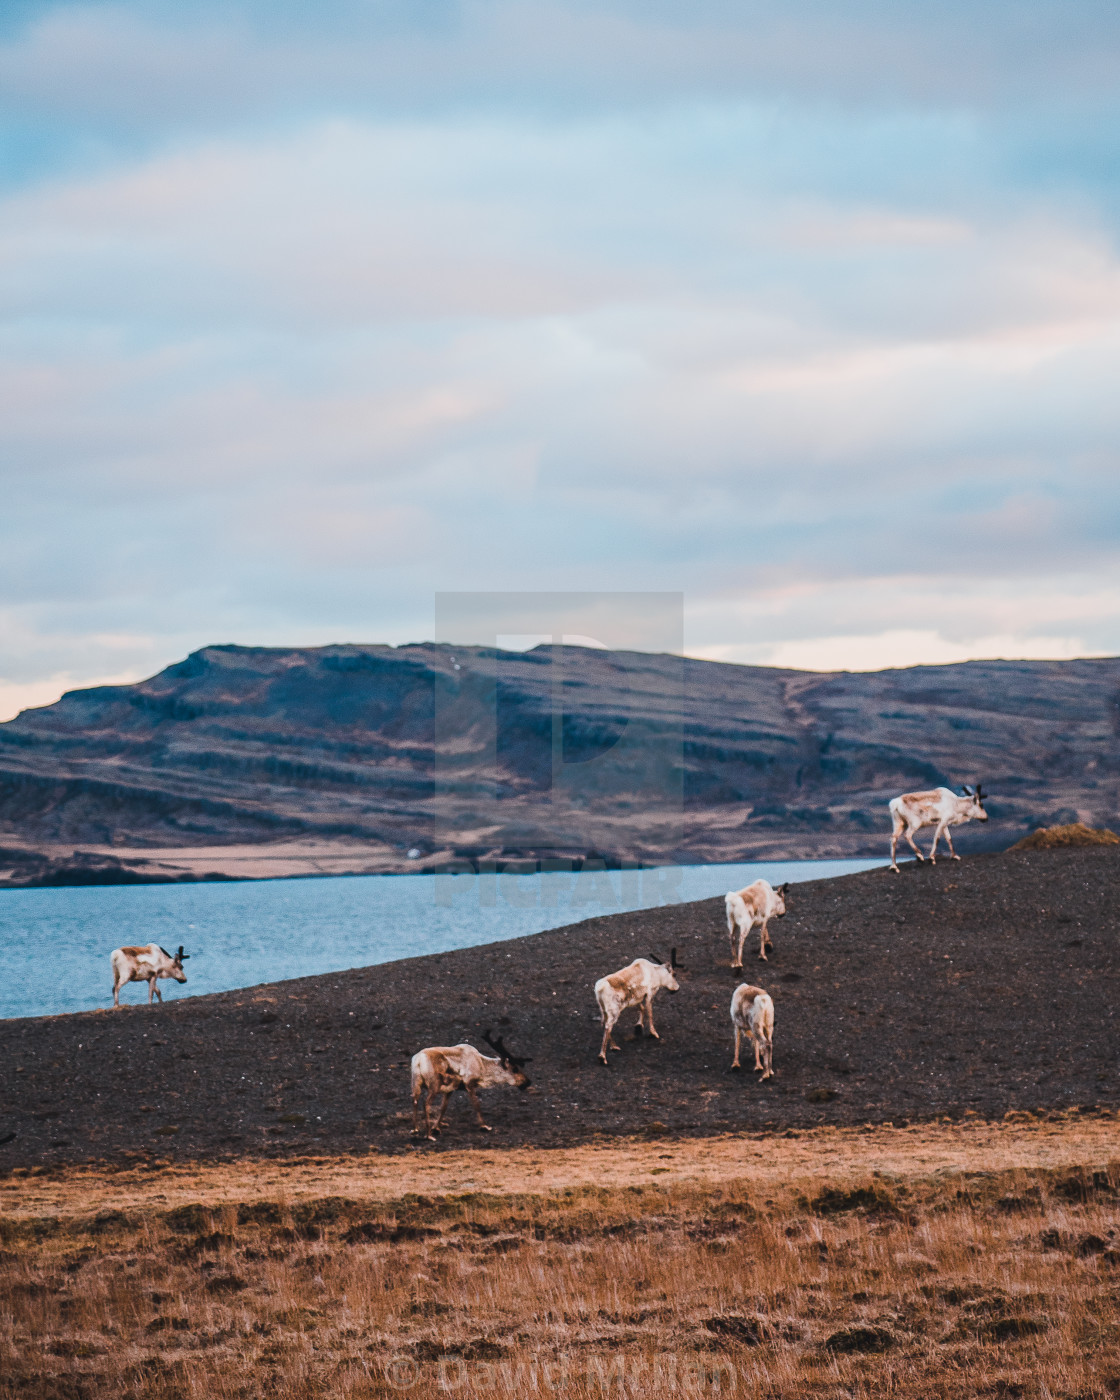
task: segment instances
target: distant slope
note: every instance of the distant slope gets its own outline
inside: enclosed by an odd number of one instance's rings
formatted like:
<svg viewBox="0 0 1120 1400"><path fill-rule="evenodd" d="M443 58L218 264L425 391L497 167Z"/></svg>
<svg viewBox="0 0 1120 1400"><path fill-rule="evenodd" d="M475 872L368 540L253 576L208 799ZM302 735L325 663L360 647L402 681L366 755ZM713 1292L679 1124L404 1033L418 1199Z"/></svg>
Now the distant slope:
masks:
<svg viewBox="0 0 1120 1400"><path fill-rule="evenodd" d="M1004 844L1040 822L1115 823L1120 815L1120 660L983 662L872 673L811 673L567 647L521 653L422 644L399 647L348 645L297 649L209 646L143 683L76 691L0 726L0 842L12 846L10 865L30 848L212 846L298 840L366 842L385 868L414 869L456 856L605 856L612 859L704 860L882 853L888 797L913 787L981 781L992 794L989 828L969 828L964 843Z"/></svg>

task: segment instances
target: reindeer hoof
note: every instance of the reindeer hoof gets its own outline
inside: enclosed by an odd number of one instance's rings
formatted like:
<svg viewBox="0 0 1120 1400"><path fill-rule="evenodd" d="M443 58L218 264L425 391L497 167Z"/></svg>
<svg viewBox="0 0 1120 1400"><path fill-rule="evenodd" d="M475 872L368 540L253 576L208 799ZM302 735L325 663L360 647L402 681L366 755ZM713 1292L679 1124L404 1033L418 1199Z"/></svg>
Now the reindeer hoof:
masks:
<svg viewBox="0 0 1120 1400"><path fill-rule="evenodd" d="M730 1072L738 1072L741 1070L741 1066L738 1064L733 1064L730 1068Z"/></svg>
<svg viewBox="0 0 1120 1400"><path fill-rule="evenodd" d="M954 853L951 857L952 859L956 860L960 860L961 858L960 856Z"/></svg>
<svg viewBox="0 0 1120 1400"><path fill-rule="evenodd" d="M481 1130L486 1132L490 1132L493 1130L489 1125L481 1124L479 1126Z"/></svg>

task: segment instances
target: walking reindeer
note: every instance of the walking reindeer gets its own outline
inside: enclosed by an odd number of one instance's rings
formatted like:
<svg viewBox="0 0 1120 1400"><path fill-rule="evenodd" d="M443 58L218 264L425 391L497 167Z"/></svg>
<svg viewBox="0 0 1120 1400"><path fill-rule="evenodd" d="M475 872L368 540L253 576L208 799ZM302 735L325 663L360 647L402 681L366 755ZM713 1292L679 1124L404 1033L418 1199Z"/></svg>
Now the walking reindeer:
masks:
<svg viewBox="0 0 1120 1400"><path fill-rule="evenodd" d="M599 979L594 985L594 993L599 1006L604 1029L602 1043L598 1058L604 1065L608 1063L606 1053L608 1048L620 1050L613 1037L613 1030L623 1010L639 1007L639 1019L634 1034L641 1034L644 1027L655 1040L660 1038L653 1024L652 1001L657 992L663 988L674 994L680 988L674 973L682 967L676 960L676 948L672 948L667 966L651 954L649 958L639 958L615 973Z"/></svg>
<svg viewBox="0 0 1120 1400"><path fill-rule="evenodd" d="M731 1070L740 1070L740 1050L742 1038L746 1036L753 1043L756 1071L762 1071L760 1082L772 1077L774 1006L772 999L766 991L758 987L744 983L737 987L731 1001L731 1019L734 1032L734 1055Z"/></svg>
<svg viewBox="0 0 1120 1400"><path fill-rule="evenodd" d="M411 1088L413 1104L413 1135L420 1135L420 1099L426 1093L424 1105L424 1136L433 1142L440 1132L449 1099L457 1089L464 1090L475 1113L479 1127L484 1131L492 1131L482 1118L478 1089L500 1086L527 1089L532 1083L522 1069L530 1057L516 1057L505 1047L503 1036L493 1039L488 1029L482 1038L497 1054L493 1057L485 1056L473 1046L463 1043L450 1047L428 1047L416 1053L411 1059ZM430 1121L433 1097L442 1096L435 1124Z"/></svg>
<svg viewBox="0 0 1120 1400"><path fill-rule="evenodd" d="M893 825L890 849L891 857L891 870L897 873L896 850L900 836L904 835L920 864L925 858L913 839L916 832L925 826L934 825L936 829L928 858L931 864L936 864L936 850L941 834L945 835L952 860L961 859L954 851L950 828L971 820L988 821L988 815L983 805L985 797L980 784L974 787L965 786L961 797L945 787L901 795L888 803Z"/></svg>

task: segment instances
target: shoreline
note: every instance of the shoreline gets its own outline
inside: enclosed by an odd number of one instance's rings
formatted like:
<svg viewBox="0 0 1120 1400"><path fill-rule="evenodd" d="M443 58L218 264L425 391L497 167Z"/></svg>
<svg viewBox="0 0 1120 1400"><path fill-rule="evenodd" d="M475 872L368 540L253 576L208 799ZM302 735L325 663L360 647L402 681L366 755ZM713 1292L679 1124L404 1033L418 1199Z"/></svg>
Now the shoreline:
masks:
<svg viewBox="0 0 1120 1400"><path fill-rule="evenodd" d="M532 1064L528 1093L490 1092L483 1103L495 1146L544 1149L641 1134L660 1141L967 1115L994 1121L1009 1112L1120 1105L1120 964L1120 847L1008 853L892 874L884 868L796 885L765 965L752 949L742 972L730 968L722 897L593 917L546 931L430 955L123 1010L0 1021L0 1059L10 1067L0 1118L0 1166L151 1159L187 1161L411 1151L408 1062L419 1047L481 1041L491 1027ZM592 984L637 956L667 956L675 946L682 966L681 993L657 999L658 1040L635 1039L628 1023L607 1070L597 1060L601 1030ZM765 1085L730 1072L730 991L746 977L770 989L776 1005L775 1078ZM455 1096L437 1155L481 1140L460 1096Z"/></svg>
<svg viewBox="0 0 1120 1400"><path fill-rule="evenodd" d="M701 851L681 850L676 860L595 852L528 854L428 852L413 860L375 843L333 842L317 840L199 846L159 847L61 843L35 846L0 832L0 890L83 887L351 877L366 875L426 875L465 873L464 867L523 866L569 870L586 866L613 871L624 869L886 859L891 835L887 831L870 840L865 836L841 841L775 841L729 859L726 850L711 850L712 859L704 859ZM961 846L970 856L1006 850L1022 833L971 832Z"/></svg>

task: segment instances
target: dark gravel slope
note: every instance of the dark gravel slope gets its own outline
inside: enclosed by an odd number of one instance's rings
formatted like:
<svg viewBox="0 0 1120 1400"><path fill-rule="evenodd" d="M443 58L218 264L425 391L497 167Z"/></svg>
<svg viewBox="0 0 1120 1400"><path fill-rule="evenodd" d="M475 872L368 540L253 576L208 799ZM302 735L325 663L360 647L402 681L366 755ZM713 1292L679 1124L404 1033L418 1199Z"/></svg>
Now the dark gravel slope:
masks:
<svg viewBox="0 0 1120 1400"><path fill-rule="evenodd" d="M1120 853L1099 849L997 854L893 875L883 870L795 887L788 916L774 925L775 948L768 965L748 958L747 977L772 991L776 1004L775 1081L759 1086L751 1073L730 1076L729 1001L733 986L719 900L597 919L513 942L157 1006L0 1023L0 1167L146 1154L175 1159L406 1148L409 1057L418 1047L478 1038L488 1025L502 1030L512 1048L531 1057L532 1091L490 1091L485 1102L495 1132L485 1140L470 1123L461 1095L450 1109L445 1143L565 1145L601 1133L689 1133L925 1117L935 1114L1120 1104L1120 980L1118 962ZM674 946L686 968L680 993L655 1003L661 1042L624 1040L609 1070L595 1063L600 1033L590 984L635 956Z"/></svg>

